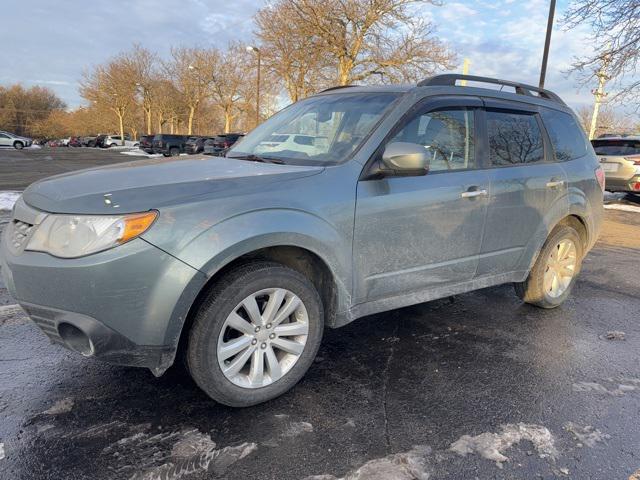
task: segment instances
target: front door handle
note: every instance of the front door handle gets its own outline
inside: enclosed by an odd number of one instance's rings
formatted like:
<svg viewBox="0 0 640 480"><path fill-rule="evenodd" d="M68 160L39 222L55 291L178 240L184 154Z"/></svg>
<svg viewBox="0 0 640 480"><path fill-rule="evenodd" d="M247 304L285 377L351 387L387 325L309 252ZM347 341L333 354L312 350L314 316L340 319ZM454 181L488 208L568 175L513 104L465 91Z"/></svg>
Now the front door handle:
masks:
<svg viewBox="0 0 640 480"><path fill-rule="evenodd" d="M466 191L461 193L461 197L464 198L472 198L482 196L486 196L488 191L484 190L473 190L471 191Z"/></svg>
<svg viewBox="0 0 640 480"><path fill-rule="evenodd" d="M546 183L546 187L549 188L555 188L564 185L564 181L563 180L559 180L557 181L550 181Z"/></svg>

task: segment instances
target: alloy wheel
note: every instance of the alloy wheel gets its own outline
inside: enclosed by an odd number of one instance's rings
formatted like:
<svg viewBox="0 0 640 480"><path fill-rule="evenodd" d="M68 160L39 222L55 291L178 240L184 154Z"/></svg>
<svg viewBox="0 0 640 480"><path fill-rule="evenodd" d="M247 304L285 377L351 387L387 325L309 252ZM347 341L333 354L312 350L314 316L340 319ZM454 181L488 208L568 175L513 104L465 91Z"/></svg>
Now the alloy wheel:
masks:
<svg viewBox="0 0 640 480"><path fill-rule="evenodd" d="M577 249L573 241L565 238L559 241L549 256L543 279L543 286L545 294L552 298L558 298L567 290L576 273L577 261Z"/></svg>
<svg viewBox="0 0 640 480"><path fill-rule="evenodd" d="M224 376L234 384L244 388L260 388L271 384L284 376L296 364L303 352L306 344L309 330L309 320L306 308L300 298L291 291L279 288L261 290L248 296L234 308L225 321L219 335L217 349L218 364Z"/></svg>

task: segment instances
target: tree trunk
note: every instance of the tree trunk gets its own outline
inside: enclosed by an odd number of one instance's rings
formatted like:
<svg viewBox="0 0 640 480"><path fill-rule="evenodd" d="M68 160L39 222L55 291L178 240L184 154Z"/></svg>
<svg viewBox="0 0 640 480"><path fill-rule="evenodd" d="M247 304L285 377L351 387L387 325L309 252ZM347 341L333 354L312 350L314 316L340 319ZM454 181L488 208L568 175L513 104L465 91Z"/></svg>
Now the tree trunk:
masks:
<svg viewBox="0 0 640 480"><path fill-rule="evenodd" d="M119 111L117 115L118 115L119 123L119 129L121 140L121 145L125 146L124 145L125 140L124 139L124 112L120 111Z"/></svg>
<svg viewBox="0 0 640 480"><path fill-rule="evenodd" d="M226 111L224 113L225 118L225 122L224 133L229 133L231 128L232 118L232 116L230 112Z"/></svg>
<svg viewBox="0 0 640 480"><path fill-rule="evenodd" d="M193 120L195 112L195 108L194 107L190 107L188 122L188 135L192 135Z"/></svg>
<svg viewBox="0 0 640 480"><path fill-rule="evenodd" d="M151 108L148 108L146 112L147 124L147 134L149 135L151 134L152 126L151 128L152 119L152 115Z"/></svg>

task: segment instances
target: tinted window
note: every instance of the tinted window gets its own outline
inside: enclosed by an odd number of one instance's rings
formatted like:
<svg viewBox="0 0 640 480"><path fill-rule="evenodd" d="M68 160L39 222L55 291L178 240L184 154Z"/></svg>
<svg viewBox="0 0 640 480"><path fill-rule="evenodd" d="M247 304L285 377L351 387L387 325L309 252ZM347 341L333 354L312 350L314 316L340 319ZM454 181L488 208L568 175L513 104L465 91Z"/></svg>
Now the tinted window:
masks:
<svg viewBox="0 0 640 480"><path fill-rule="evenodd" d="M539 162L544 159L544 150L541 132L534 115L509 112L487 111L486 113L490 155L491 164L495 166L515 165L527 163Z"/></svg>
<svg viewBox="0 0 640 480"><path fill-rule="evenodd" d="M598 139L591 142L597 155L623 156L628 155L640 155L640 140L606 140Z"/></svg>
<svg viewBox="0 0 640 480"><path fill-rule="evenodd" d="M474 154L474 115L473 110L442 110L421 114L412 119L390 142L405 142L414 143L424 146L430 155L429 171L441 171L471 168L475 167Z"/></svg>
<svg viewBox="0 0 640 480"><path fill-rule="evenodd" d="M584 156L587 152L585 139L581 129L571 115L566 113L552 110L543 110L541 115L553 147L556 159L560 161L566 161L578 158Z"/></svg>

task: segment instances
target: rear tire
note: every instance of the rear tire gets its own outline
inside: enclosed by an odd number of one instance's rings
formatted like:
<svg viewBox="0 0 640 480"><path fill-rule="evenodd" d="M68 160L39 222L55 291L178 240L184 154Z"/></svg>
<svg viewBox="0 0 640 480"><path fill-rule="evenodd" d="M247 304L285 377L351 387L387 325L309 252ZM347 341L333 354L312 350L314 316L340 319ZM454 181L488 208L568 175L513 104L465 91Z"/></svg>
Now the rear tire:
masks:
<svg viewBox="0 0 640 480"><path fill-rule="evenodd" d="M554 308L562 304L570 294L580 270L584 251L583 242L578 232L572 227L568 225L558 225L552 231L545 242L528 277L524 282L514 283L515 292L524 302L543 308Z"/></svg>
<svg viewBox="0 0 640 480"><path fill-rule="evenodd" d="M24 146L23 142L19 141L15 141L13 145L15 149L20 150L21 150L25 147Z"/></svg>
<svg viewBox="0 0 640 480"><path fill-rule="evenodd" d="M291 389L304 375L313 362L322 338L324 322L322 302L313 284L302 274L281 264L263 261L243 265L225 275L207 294L197 312L188 337L187 354L188 369L197 385L216 401L232 407L247 407L273 399ZM230 343L241 341L242 351L229 355ZM252 314L243 305L258 305ZM294 350L282 350L280 345L285 346ZM238 371L233 366L243 364Z"/></svg>

